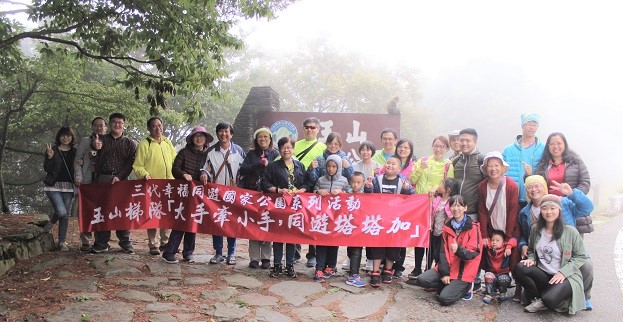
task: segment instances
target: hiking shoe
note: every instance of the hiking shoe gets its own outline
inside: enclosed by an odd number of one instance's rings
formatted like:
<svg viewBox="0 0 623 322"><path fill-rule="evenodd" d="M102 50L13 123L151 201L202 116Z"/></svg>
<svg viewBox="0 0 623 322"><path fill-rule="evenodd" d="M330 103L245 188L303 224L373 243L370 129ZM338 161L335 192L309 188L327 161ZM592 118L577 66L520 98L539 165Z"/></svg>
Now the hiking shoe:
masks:
<svg viewBox="0 0 623 322"><path fill-rule="evenodd" d="M313 278L315 282L323 283L327 280L325 280L325 276L322 270L316 270Z"/></svg>
<svg viewBox="0 0 623 322"><path fill-rule="evenodd" d="M53 228L53 224L52 223L48 221L48 223L46 223L46 224L43 228L43 229L45 233L49 233L51 232Z"/></svg>
<svg viewBox="0 0 623 322"><path fill-rule="evenodd" d="M306 263L306 266L309 267L315 267L316 265L316 258L314 257L309 257Z"/></svg>
<svg viewBox="0 0 623 322"><path fill-rule="evenodd" d="M331 277L331 276L335 275L335 271L334 269L330 267L326 267L323 271L324 277L327 278Z"/></svg>
<svg viewBox="0 0 623 322"><path fill-rule="evenodd" d="M408 278L411 279L416 279L422 272L420 268L420 270L414 269L410 274L409 272Z"/></svg>
<svg viewBox="0 0 623 322"><path fill-rule="evenodd" d="M263 269L269 269L270 267L270 260L268 259L263 259L262 258L260 267Z"/></svg>
<svg viewBox="0 0 623 322"><path fill-rule="evenodd" d="M282 268L281 264L275 264L272 270L269 275L271 277L275 278L279 276L282 272L283 271Z"/></svg>
<svg viewBox="0 0 623 322"><path fill-rule="evenodd" d="M155 247L151 247L149 251L149 254L154 256L159 255L160 255L160 251L159 249Z"/></svg>
<svg viewBox="0 0 623 322"><path fill-rule="evenodd" d="M396 270L393 272L393 276L397 278L401 278L403 276L403 272L405 271L402 270Z"/></svg>
<svg viewBox="0 0 623 322"><path fill-rule="evenodd" d="M472 284L470 288L467 292L462 298L462 300L469 301L473 298L473 292L474 284L472 281Z"/></svg>
<svg viewBox="0 0 623 322"><path fill-rule="evenodd" d="M583 310L589 311L593 310L593 306L591 300L589 299L585 299L585 309Z"/></svg>
<svg viewBox="0 0 623 322"><path fill-rule="evenodd" d="M89 244L82 244L80 248L78 249L82 252L90 252L91 250L91 245Z"/></svg>
<svg viewBox="0 0 623 322"><path fill-rule="evenodd" d="M371 273L370 284L372 287L376 288L380 287L381 283L381 276L380 272L376 271Z"/></svg>
<svg viewBox="0 0 623 322"><path fill-rule="evenodd" d="M131 254L135 254L135 251L133 247L131 246L124 246L126 247L121 247L121 250L126 253Z"/></svg>
<svg viewBox="0 0 623 322"><path fill-rule="evenodd" d="M292 264L288 264L287 266L286 264L286 272L285 272L287 276L293 278L297 278L297 273L296 273Z"/></svg>
<svg viewBox="0 0 623 322"><path fill-rule="evenodd" d="M98 246L93 246L91 249L91 253L96 254L107 252L109 251L109 247L108 246L104 248L96 247Z"/></svg>
<svg viewBox="0 0 623 322"><path fill-rule="evenodd" d="M368 283L361 279L361 277L357 274L353 274L346 280L346 284L351 286L358 287L365 287L367 284Z"/></svg>
<svg viewBox="0 0 623 322"><path fill-rule="evenodd" d="M190 255L186 257L184 257L182 261L189 263L193 263L195 262L193 257L194 256Z"/></svg>
<svg viewBox="0 0 623 322"><path fill-rule="evenodd" d="M235 255L231 254L233 255L228 255L226 262L227 265L236 265L236 259Z"/></svg>
<svg viewBox="0 0 623 322"><path fill-rule="evenodd" d="M163 259L166 263L173 264L180 262L173 256L163 256Z"/></svg>
<svg viewBox="0 0 623 322"><path fill-rule="evenodd" d="M220 263L224 261L224 257L221 255L219 255L217 254L209 260L209 263L212 264L216 264Z"/></svg>
<svg viewBox="0 0 623 322"><path fill-rule="evenodd" d="M547 310L547 308L544 304L540 298L532 301L532 303L524 308L525 313L526 312L533 313L540 311Z"/></svg>
<svg viewBox="0 0 623 322"><path fill-rule="evenodd" d="M259 268L260 264L259 266L259 261L255 260L253 260L249 262L248 267L251 268L255 268L253 269Z"/></svg>
<svg viewBox="0 0 623 322"><path fill-rule="evenodd" d="M382 282L386 284L388 284L392 282L393 271L385 269L381 275Z"/></svg>
<svg viewBox="0 0 623 322"><path fill-rule="evenodd" d="M62 252L67 252L69 251L69 247L66 245L67 244L63 242L58 244L58 250Z"/></svg>

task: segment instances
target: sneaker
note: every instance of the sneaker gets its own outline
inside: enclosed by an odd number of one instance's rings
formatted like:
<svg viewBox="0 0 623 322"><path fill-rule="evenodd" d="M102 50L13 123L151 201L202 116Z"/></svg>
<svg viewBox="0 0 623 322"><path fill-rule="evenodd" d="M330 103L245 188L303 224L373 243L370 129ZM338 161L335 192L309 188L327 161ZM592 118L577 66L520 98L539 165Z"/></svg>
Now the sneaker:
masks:
<svg viewBox="0 0 623 322"><path fill-rule="evenodd" d="M63 242L64 243L59 243L58 246L58 250L62 252L67 252L69 251L69 247Z"/></svg>
<svg viewBox="0 0 623 322"><path fill-rule="evenodd" d="M345 270L349 270L350 268L350 259L347 259L342 265L342 269Z"/></svg>
<svg viewBox="0 0 623 322"><path fill-rule="evenodd" d="M91 253L96 254L107 252L109 251L109 247L108 246L104 248L101 248L94 246L91 249Z"/></svg>
<svg viewBox="0 0 623 322"><path fill-rule="evenodd" d="M392 282L393 271L385 269L381 275L382 282L386 284L388 284Z"/></svg>
<svg viewBox="0 0 623 322"><path fill-rule="evenodd" d="M401 278L403 275L404 270L395 270L393 274L393 276L397 278Z"/></svg>
<svg viewBox="0 0 623 322"><path fill-rule="evenodd" d="M168 257L163 256L163 259L166 263L173 264L180 262L173 256L166 256Z"/></svg>
<svg viewBox="0 0 623 322"><path fill-rule="evenodd" d="M544 304L540 298L532 301L532 303L524 308L525 313L526 312L533 313L540 311L547 310L547 308Z"/></svg>
<svg viewBox="0 0 623 322"><path fill-rule="evenodd" d="M365 287L367 284L368 283L361 279L361 277L357 274L353 274L353 275L349 277L346 281L346 284L352 286L360 288L361 287Z"/></svg>
<svg viewBox="0 0 623 322"><path fill-rule="evenodd" d="M472 284L470 288L466 294L462 297L462 300L468 301L472 299L473 297L473 292L474 284L472 281Z"/></svg>
<svg viewBox="0 0 623 322"><path fill-rule="evenodd" d="M281 264L275 264L272 270L269 275L271 277L275 278L282 274L283 270Z"/></svg>
<svg viewBox="0 0 623 322"><path fill-rule="evenodd" d="M193 256L191 255L188 256L183 258L182 261L189 263L193 263L195 262Z"/></svg>
<svg viewBox="0 0 623 322"><path fill-rule="evenodd" d="M43 229L45 233L49 233L51 232L53 228L53 224L52 223L48 221L48 222L43 228Z"/></svg>
<svg viewBox="0 0 623 322"><path fill-rule="evenodd" d="M125 247L121 247L122 251L129 254L135 254L135 252L132 246L127 246Z"/></svg>
<svg viewBox="0 0 623 322"><path fill-rule="evenodd" d="M254 269L259 268L259 261L255 260L251 260L253 261L250 261L248 265L250 267L248 268L252 268Z"/></svg>
<svg viewBox="0 0 623 322"><path fill-rule="evenodd" d="M308 267L315 267L316 265L316 258L314 257L309 257L306 263L307 268Z"/></svg>
<svg viewBox="0 0 623 322"><path fill-rule="evenodd" d="M263 259L262 258L260 267L263 269L269 269L270 267L270 260L268 259Z"/></svg>
<svg viewBox="0 0 623 322"><path fill-rule="evenodd" d="M313 278L315 282L323 283L327 280L325 280L325 276L322 270L316 270Z"/></svg>
<svg viewBox="0 0 623 322"><path fill-rule="evenodd" d="M335 275L335 270L333 268L329 267L328 267L324 269L323 272L325 278L328 278L334 275Z"/></svg>
<svg viewBox="0 0 623 322"><path fill-rule="evenodd" d="M288 264L290 265L286 265L286 275L291 278L297 278L297 273L296 273L292 264Z"/></svg>
<svg viewBox="0 0 623 322"><path fill-rule="evenodd" d="M416 279L422 272L420 268L420 270L414 269L408 276L409 279Z"/></svg>
<svg viewBox="0 0 623 322"><path fill-rule="evenodd" d="M89 244L82 244L80 248L78 249L82 252L90 252L91 250L91 245Z"/></svg>
<svg viewBox="0 0 623 322"><path fill-rule="evenodd" d="M236 265L236 259L235 255L231 254L233 255L228 255L226 262L227 265Z"/></svg>
<svg viewBox="0 0 623 322"><path fill-rule="evenodd" d="M224 261L224 257L221 255L219 255L217 254L209 260L209 263L212 264L216 264L220 263Z"/></svg>
<svg viewBox="0 0 623 322"><path fill-rule="evenodd" d="M380 272L376 271L371 273L370 284L372 287L376 288L380 287L381 283L381 276Z"/></svg>
<svg viewBox="0 0 623 322"><path fill-rule="evenodd" d="M159 249L155 247L151 247L149 251L149 254L155 256L160 255L160 251Z"/></svg>
<svg viewBox="0 0 623 322"><path fill-rule="evenodd" d="M591 300L589 299L585 299L585 309L583 310L589 311L593 310L593 306Z"/></svg>
<svg viewBox="0 0 623 322"><path fill-rule="evenodd" d="M373 261L371 260L367 260L366 263L364 270L364 271L369 272L371 272L373 269Z"/></svg>
<svg viewBox="0 0 623 322"><path fill-rule="evenodd" d="M418 279L416 278L412 279L409 279L404 282L405 283L409 285L418 286Z"/></svg>

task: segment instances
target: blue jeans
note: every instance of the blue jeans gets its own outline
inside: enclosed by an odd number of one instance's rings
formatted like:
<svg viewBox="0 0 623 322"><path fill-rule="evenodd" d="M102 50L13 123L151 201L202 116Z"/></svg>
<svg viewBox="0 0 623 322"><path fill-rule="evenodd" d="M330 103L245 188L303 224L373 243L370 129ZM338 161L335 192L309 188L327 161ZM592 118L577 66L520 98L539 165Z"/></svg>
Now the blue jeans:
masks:
<svg viewBox="0 0 623 322"><path fill-rule="evenodd" d="M213 242L213 246L217 255L223 255L223 236L212 236ZM230 256L234 255L235 251L236 242L236 238L228 237L227 238L227 251L228 249L227 255Z"/></svg>
<svg viewBox="0 0 623 322"><path fill-rule="evenodd" d="M63 243L66 241L66 237L68 229L68 223L70 212L71 207L74 197L74 192L46 191L46 194L50 201L53 207L54 211L49 221L53 224L59 223L58 239L58 243Z"/></svg>

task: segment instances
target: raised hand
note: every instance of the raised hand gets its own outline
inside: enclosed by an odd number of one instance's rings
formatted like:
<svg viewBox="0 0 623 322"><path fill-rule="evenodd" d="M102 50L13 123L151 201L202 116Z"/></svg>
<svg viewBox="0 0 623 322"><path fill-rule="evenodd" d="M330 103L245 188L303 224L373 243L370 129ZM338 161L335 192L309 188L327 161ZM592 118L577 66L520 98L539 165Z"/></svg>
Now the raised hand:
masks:
<svg viewBox="0 0 623 322"><path fill-rule="evenodd" d="M102 147L102 143L101 139L100 139L98 134L95 135L94 148L99 151Z"/></svg>
<svg viewBox="0 0 623 322"><path fill-rule="evenodd" d="M569 184L565 183L559 183L555 181L552 181L550 186L550 190L558 191L562 193L563 195L568 196L572 194L573 192L573 190Z"/></svg>
<svg viewBox="0 0 623 322"><path fill-rule="evenodd" d="M52 149L52 145L51 143L47 143L46 146L46 154L48 159L51 159L54 155L54 150Z"/></svg>

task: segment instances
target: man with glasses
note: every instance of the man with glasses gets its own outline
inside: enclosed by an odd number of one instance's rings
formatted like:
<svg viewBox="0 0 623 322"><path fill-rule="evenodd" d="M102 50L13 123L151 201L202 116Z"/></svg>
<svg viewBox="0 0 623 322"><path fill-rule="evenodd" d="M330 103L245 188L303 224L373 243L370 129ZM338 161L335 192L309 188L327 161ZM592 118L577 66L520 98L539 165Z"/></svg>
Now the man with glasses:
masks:
<svg viewBox="0 0 623 322"><path fill-rule="evenodd" d="M295 158L305 165L305 169L309 168L312 161L316 159L316 157L321 156L327 147L324 143L320 142L317 137L320 130L320 120L315 117L311 117L304 120L303 124L304 130L304 138L295 142L294 153ZM309 249L307 255L306 254L307 260L306 267L315 267L316 263L315 245L309 245ZM299 260L301 256L301 245L296 244L295 260ZM309 187L307 191L313 191L313 187Z"/></svg>
<svg viewBox="0 0 623 322"><path fill-rule="evenodd" d="M132 171L132 166L134 162L137 146L133 140L124 135L125 116L120 113L112 113L109 117L109 121L110 129L109 133L103 136L95 135L95 139L93 143L93 147L97 152L97 157L95 169L96 177L93 182L114 184L122 180L126 180ZM91 252L94 253L100 253L109 251L110 231L99 231L94 233L95 239ZM130 241L130 230L116 230L119 245L124 252L134 254L134 250Z"/></svg>
<svg viewBox="0 0 623 322"><path fill-rule="evenodd" d="M478 213L477 209L478 197L478 184L484 179L484 175L480 170L484 157L476 147L478 136L476 130L472 128L467 128L460 131L459 136L459 140L462 154L453 161L454 169L454 178L460 182L460 193L463 197L466 203L467 207L466 213L474 222L478 222Z"/></svg>
<svg viewBox="0 0 623 322"><path fill-rule="evenodd" d="M381 165L385 164L388 158L395 154L396 148L396 143L398 139L398 135L397 131L391 128L385 128L381 134L381 138L383 146L383 149L377 151L371 159Z"/></svg>
<svg viewBox="0 0 623 322"><path fill-rule="evenodd" d="M524 183L524 179L527 175L531 175L539 162L543 153L545 146L536 136L539 125L540 117L536 114L521 114L521 120L522 134L516 136L516 140L512 143L505 147L502 154L505 160L510 166L507 175L511 177L518 185L519 189L519 209L521 209L527 204L526 191Z"/></svg>

